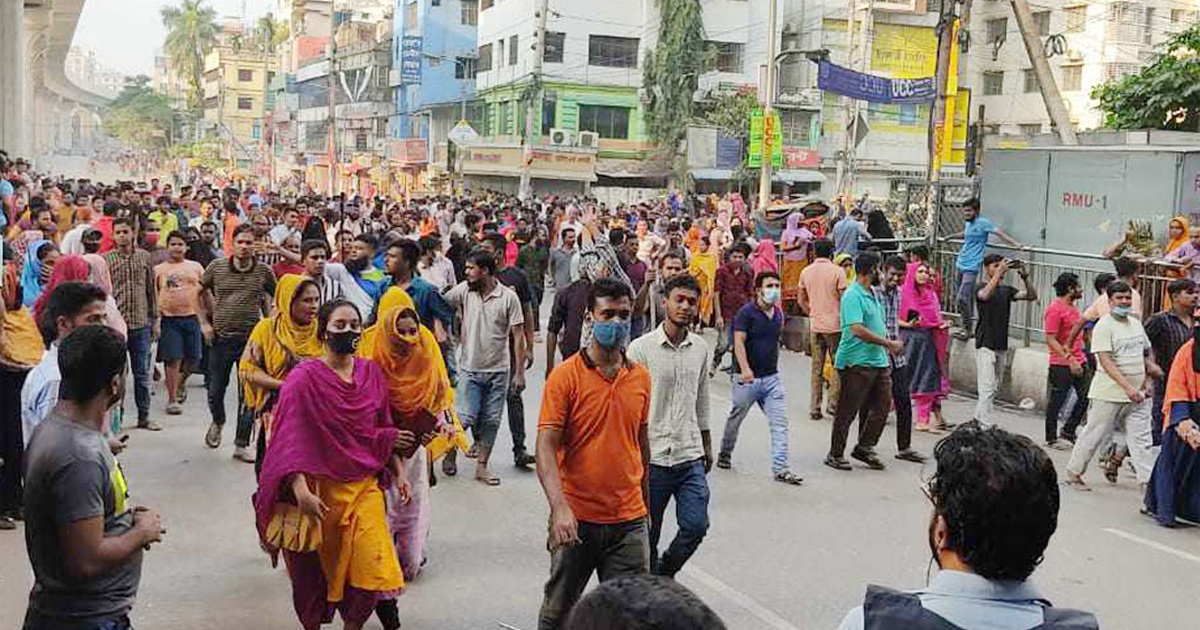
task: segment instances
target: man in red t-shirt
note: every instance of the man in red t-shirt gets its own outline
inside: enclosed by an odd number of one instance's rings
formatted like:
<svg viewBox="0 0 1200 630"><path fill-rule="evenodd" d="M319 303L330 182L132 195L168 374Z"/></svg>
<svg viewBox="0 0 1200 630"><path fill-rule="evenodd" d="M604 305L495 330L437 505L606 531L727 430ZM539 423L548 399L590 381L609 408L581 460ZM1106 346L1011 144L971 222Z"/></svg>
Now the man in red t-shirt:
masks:
<svg viewBox="0 0 1200 630"><path fill-rule="evenodd" d="M1081 316L1075 303L1083 296L1079 278L1074 272L1063 272L1054 283L1056 297L1047 308L1044 315L1044 328L1049 349L1049 390L1045 421L1045 440L1048 447L1058 450L1071 450L1076 431L1087 409L1086 376L1087 359L1084 353L1082 337L1077 335L1072 342L1071 333ZM1071 389L1076 392L1077 401L1060 434L1058 428L1058 417Z"/></svg>

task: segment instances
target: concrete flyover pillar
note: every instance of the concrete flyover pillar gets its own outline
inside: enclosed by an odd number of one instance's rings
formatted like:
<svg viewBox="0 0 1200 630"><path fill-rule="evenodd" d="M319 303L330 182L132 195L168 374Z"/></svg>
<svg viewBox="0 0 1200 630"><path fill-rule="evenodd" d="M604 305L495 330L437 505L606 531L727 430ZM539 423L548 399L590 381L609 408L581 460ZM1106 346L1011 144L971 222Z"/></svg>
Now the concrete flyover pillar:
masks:
<svg viewBox="0 0 1200 630"><path fill-rule="evenodd" d="M27 82L26 41L23 0L0 0L0 147L8 151L11 157L23 156L28 153L28 122L25 115Z"/></svg>

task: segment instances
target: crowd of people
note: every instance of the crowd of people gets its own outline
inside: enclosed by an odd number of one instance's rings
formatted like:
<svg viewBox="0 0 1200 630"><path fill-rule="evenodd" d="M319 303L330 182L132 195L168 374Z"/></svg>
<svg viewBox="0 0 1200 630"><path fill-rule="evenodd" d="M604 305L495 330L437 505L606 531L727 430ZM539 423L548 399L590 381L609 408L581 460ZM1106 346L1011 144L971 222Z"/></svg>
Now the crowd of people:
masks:
<svg viewBox="0 0 1200 630"><path fill-rule="evenodd" d="M823 234L789 219L778 241L760 236L753 216L736 196L684 207L674 200L608 207L586 198L519 199L498 193L431 197L408 202L279 195L265 188L150 182L112 184L40 176L0 155L5 234L0 529L23 519L36 580L25 628L52 628L68 617L88 628L127 629L143 553L166 534L156 511L130 505L118 458L129 428L159 432L182 412L190 378L204 378L210 422L201 439L212 450L222 448L231 377L237 389L233 459L255 465L253 506L260 543L275 564L282 555L301 627L315 629L340 614L348 628L359 628L375 614L387 629L400 627L398 597L423 570L436 475L457 476L460 457L474 460L473 478L486 488L502 486L494 449L505 413L516 467L536 470L549 506L550 568L538 628L637 627L637 593L656 592L664 611L699 603L668 581L637 578L646 573L672 579L708 534L709 470L732 468L740 426L756 405L768 419L771 478L790 487L803 484L789 457L787 396L779 358L789 312L807 315L812 360L810 419L832 418L826 466L851 471L849 458L874 471L887 468L876 449L894 409L897 460L921 464L928 456L913 448L911 431L951 432L937 447L930 543L945 578L913 596L873 589L842 627L864 627L864 619L909 619L936 614L968 628L979 607L1006 601L1018 619L1041 614L1049 627L1095 627L1089 616L1051 608L1026 584L1056 527L1058 478L1042 447L992 426L993 404L1003 372L1011 303L1038 298L1025 269L1011 259L984 253L992 233L1010 241L968 202L955 296L971 305L958 332L942 312L943 279L923 245L900 251L873 211L855 207ZM1075 488L1096 451L1107 447L1106 474L1127 449L1146 491L1146 511L1165 525L1200 518L1200 483L1192 465L1200 447L1200 351L1190 339L1196 285L1184 278L1171 285L1172 308L1140 325L1128 277L1104 285L1105 301L1078 313L1079 279L1063 273L1046 316L1051 372L1045 447L1074 449L1065 478ZM974 338L980 397L973 420L954 428L941 411L949 390L948 350L952 333ZM526 434L525 387L538 344L544 344L546 378L532 441ZM729 373L731 401L714 454L710 384L718 370ZM695 620L693 627L723 627L710 610L662 618ZM661 546L662 522L673 499L678 531ZM165 396L161 411L150 400L160 364ZM971 595L1001 581L1009 586L972 605ZM133 405L125 412L125 371L133 375ZM541 330L542 299L553 294L546 331ZM1005 532L1013 527L1040 532L1015 542ZM606 584L580 601L593 573ZM1164 419L1152 438L1151 405ZM956 612L944 613L945 597L962 600ZM1014 269L1022 286L1004 283Z"/></svg>

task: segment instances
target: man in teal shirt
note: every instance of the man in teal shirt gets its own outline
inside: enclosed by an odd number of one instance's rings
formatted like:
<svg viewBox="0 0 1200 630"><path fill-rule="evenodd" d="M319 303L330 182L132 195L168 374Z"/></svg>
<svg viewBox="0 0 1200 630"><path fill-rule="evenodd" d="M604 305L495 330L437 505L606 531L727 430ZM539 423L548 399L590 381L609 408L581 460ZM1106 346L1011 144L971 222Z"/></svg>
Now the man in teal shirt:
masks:
<svg viewBox="0 0 1200 630"><path fill-rule="evenodd" d="M851 470L851 465L844 457L849 428L855 417L865 418L859 432L859 440L850 455L874 470L883 470L885 466L875 453L874 448L880 438L891 403L891 381L888 352L898 354L904 348L901 342L888 339L883 305L876 299L871 289L880 272L880 256L872 250L859 253L855 261L856 280L843 294L840 307L841 337L834 363L842 383L832 432L831 447L824 464L839 470Z"/></svg>

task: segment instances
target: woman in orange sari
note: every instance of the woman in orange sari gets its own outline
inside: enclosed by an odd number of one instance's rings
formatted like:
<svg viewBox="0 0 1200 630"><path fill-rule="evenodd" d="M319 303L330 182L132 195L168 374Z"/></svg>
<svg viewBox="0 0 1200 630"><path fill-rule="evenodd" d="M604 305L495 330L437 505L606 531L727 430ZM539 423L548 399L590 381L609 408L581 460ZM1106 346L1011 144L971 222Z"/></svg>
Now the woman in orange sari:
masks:
<svg viewBox="0 0 1200 630"><path fill-rule="evenodd" d="M715 285L715 279L720 260L718 255L719 249L711 244L709 239L701 239L698 251L693 254L687 271L700 283L701 291L697 323L701 328L711 324L713 311L713 296Z"/></svg>

